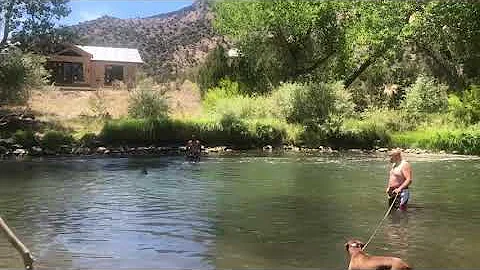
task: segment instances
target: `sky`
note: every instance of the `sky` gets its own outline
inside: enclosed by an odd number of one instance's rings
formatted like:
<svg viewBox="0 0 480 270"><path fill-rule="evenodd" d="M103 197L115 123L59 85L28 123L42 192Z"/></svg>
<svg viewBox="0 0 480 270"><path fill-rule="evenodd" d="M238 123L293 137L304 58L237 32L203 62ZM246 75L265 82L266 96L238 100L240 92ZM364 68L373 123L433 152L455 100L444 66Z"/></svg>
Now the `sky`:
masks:
<svg viewBox="0 0 480 270"><path fill-rule="evenodd" d="M68 5L71 9L71 14L67 17L62 19L59 23L65 25L72 25L81 22L95 19L105 15L124 19L127 18L141 18L169 12L181 9L192 4L194 0L152 0L148 1L140 0L125 0L121 1L117 0L71 0Z"/></svg>

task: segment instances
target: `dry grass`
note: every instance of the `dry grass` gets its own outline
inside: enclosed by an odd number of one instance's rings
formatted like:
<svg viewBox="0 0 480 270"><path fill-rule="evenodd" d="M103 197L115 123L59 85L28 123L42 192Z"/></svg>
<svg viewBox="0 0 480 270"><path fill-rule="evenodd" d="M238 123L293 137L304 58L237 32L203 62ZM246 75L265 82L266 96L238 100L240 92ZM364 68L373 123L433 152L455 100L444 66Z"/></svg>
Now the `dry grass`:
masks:
<svg viewBox="0 0 480 270"><path fill-rule="evenodd" d="M40 116L49 117L61 120L67 120L84 116L95 116L94 108L92 108L92 101L97 99L97 91L68 91L64 90L60 91L43 91L37 90L33 92L28 104L30 108ZM106 110L114 117L120 117L126 115L128 111L128 92L124 91L104 90L98 90L103 99L104 97Z"/></svg>
<svg viewBox="0 0 480 270"><path fill-rule="evenodd" d="M201 96L200 91L197 86L189 81L185 81L183 84L176 89L171 89L166 92L166 97L167 95L170 111L170 113L173 118L183 118L199 116L202 110L201 105Z"/></svg>
<svg viewBox="0 0 480 270"><path fill-rule="evenodd" d="M103 121L98 116L101 112L110 114L112 118L120 118L128 115L128 104L130 92L122 90L117 90L105 89L94 91L64 90L34 90L28 103L28 106L40 120L56 123L72 130L80 134L87 132L98 132L103 125ZM171 118L185 118L199 115L201 112L201 99L200 92L197 86L189 81L185 81L182 85L169 85L165 93L169 104Z"/></svg>

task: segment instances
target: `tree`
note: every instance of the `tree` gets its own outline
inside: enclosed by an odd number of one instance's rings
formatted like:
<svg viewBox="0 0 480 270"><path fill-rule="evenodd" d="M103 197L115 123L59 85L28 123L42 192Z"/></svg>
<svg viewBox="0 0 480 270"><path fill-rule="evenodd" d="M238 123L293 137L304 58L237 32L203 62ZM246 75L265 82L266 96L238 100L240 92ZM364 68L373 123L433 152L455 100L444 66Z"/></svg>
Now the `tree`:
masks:
<svg viewBox="0 0 480 270"><path fill-rule="evenodd" d="M34 52L40 54L46 55L54 53L64 49L64 45L69 43L72 44L82 44L83 40L79 36L78 34L68 27L64 27L60 28L56 28L46 29L41 33L29 33L21 31L12 36L12 42L18 44L18 47L24 51Z"/></svg>
<svg viewBox="0 0 480 270"><path fill-rule="evenodd" d="M469 84L479 82L478 70L480 70L480 2L454 1L432 1L427 4L422 12L416 12L412 18L410 26L407 31L409 40L416 49L430 60L430 66L434 75L444 79L451 87L462 90Z"/></svg>
<svg viewBox="0 0 480 270"><path fill-rule="evenodd" d="M414 12L422 7L422 4L411 1L360 1L351 4L347 2L343 5L347 19L346 26L346 38L350 50L346 53L349 55L351 67L345 72L348 74L345 78L345 87L349 87L363 72L380 58L384 57L386 53L398 50L404 42L404 32L410 21L410 18Z"/></svg>
<svg viewBox="0 0 480 270"><path fill-rule="evenodd" d="M49 33L55 26L54 20L57 20L68 15L70 11L69 7L67 5L68 0L2 0L0 3L0 33L1 37L0 42L0 49L6 48L9 37L19 34L34 36Z"/></svg>
<svg viewBox="0 0 480 270"><path fill-rule="evenodd" d="M334 8L336 4L332 2L298 1L220 1L215 4L216 19L214 25L219 31L233 39L239 47L242 54L239 65L239 80L258 90L264 90L278 85L283 81L295 80L312 74L321 67L326 65L343 45L342 31Z"/></svg>

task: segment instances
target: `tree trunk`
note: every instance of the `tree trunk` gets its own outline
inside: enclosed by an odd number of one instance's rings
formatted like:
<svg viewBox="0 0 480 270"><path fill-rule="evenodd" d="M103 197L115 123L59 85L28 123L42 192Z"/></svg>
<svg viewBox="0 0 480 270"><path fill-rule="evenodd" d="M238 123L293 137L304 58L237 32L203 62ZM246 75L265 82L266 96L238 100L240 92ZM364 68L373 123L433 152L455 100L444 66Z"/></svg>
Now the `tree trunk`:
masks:
<svg viewBox="0 0 480 270"><path fill-rule="evenodd" d="M465 88L466 84L465 80L461 74L458 74L457 69L454 64L451 63L446 59L437 53L436 53L425 45L415 40L415 45L428 56L446 71L449 83L451 87L461 90Z"/></svg>
<svg viewBox="0 0 480 270"><path fill-rule="evenodd" d="M4 21L2 32L3 32L2 38L0 42L0 48L4 48L6 45L9 33L10 33L10 22L12 15L11 13L13 8L13 1L11 4L4 9L5 10Z"/></svg>
<svg viewBox="0 0 480 270"><path fill-rule="evenodd" d="M377 56L376 52L374 55L372 55L364 62L346 79L345 84L345 88L346 88L350 87L353 83L369 66L374 63L377 57Z"/></svg>

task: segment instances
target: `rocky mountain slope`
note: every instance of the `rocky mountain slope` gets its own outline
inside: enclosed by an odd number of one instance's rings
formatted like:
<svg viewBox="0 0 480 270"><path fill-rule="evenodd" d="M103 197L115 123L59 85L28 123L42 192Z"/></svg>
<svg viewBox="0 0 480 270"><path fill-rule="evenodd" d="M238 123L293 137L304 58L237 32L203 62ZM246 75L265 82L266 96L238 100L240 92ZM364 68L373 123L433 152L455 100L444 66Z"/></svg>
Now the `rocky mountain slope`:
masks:
<svg viewBox="0 0 480 270"><path fill-rule="evenodd" d="M162 82L184 75L204 60L209 51L217 46L223 39L214 32L212 25L213 16L205 0L197 0L190 6L177 11L145 18L127 19L122 19L106 16L94 20L81 23L72 27L75 33L80 36L82 45L121 47L138 48L145 63L143 67L148 74L153 75Z"/></svg>

